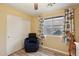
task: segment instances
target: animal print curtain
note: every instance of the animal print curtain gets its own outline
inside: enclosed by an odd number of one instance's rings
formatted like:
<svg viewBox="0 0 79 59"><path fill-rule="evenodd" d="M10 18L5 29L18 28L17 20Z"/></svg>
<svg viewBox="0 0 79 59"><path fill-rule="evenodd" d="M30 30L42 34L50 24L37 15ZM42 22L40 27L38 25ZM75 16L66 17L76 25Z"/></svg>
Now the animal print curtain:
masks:
<svg viewBox="0 0 79 59"><path fill-rule="evenodd" d="M43 29L43 24L44 20L43 17L39 17L39 35L40 39L43 39L44 38Z"/></svg>
<svg viewBox="0 0 79 59"><path fill-rule="evenodd" d="M75 29L74 24L75 26L74 21L74 9L65 9L65 27L64 25L65 29L64 27L65 35L66 37L66 33L68 30L71 34L72 32L72 35L75 35Z"/></svg>

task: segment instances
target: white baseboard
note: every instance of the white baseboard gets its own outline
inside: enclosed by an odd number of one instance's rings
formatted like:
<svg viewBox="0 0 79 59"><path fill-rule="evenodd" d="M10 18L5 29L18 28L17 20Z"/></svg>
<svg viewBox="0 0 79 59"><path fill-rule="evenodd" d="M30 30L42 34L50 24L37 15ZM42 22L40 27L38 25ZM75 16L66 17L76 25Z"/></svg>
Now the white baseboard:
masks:
<svg viewBox="0 0 79 59"><path fill-rule="evenodd" d="M54 51L67 55L69 54L66 52L65 52L55 49L44 46L40 46L43 48Z"/></svg>

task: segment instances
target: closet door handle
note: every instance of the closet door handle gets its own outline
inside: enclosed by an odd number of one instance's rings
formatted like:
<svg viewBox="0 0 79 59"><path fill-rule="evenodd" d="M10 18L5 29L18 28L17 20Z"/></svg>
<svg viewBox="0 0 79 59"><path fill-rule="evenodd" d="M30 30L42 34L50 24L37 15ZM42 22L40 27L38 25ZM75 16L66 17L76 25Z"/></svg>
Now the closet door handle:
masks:
<svg viewBox="0 0 79 59"><path fill-rule="evenodd" d="M7 37L10 38L10 36Z"/></svg>

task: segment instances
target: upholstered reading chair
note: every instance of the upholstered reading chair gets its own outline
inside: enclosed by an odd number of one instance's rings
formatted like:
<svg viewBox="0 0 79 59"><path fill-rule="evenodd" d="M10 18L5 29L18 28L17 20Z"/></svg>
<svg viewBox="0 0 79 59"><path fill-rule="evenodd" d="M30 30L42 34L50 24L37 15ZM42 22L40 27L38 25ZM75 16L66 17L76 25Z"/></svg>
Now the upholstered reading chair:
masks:
<svg viewBox="0 0 79 59"><path fill-rule="evenodd" d="M39 47L39 42L37 36L36 38L36 33L30 33L28 38L25 39L24 43L24 47L26 52L34 52L38 51Z"/></svg>

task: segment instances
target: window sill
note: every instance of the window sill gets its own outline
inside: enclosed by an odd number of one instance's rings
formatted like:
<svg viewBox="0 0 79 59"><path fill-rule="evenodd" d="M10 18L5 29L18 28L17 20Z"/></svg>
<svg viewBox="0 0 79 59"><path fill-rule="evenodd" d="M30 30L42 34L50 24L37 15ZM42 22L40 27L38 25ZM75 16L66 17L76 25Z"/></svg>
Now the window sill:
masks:
<svg viewBox="0 0 79 59"><path fill-rule="evenodd" d="M61 36L55 35L44 35L45 37L49 36L54 37L64 37L62 34Z"/></svg>

